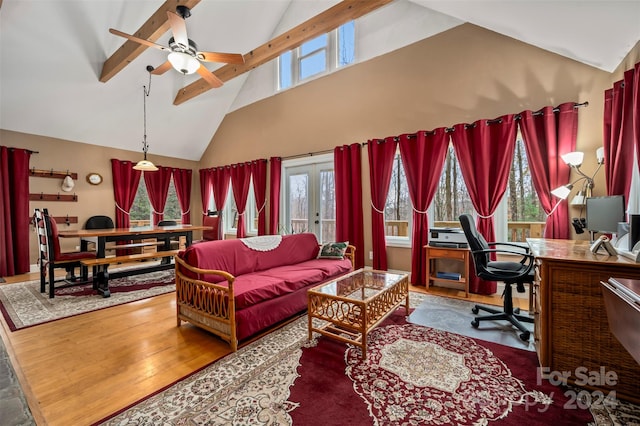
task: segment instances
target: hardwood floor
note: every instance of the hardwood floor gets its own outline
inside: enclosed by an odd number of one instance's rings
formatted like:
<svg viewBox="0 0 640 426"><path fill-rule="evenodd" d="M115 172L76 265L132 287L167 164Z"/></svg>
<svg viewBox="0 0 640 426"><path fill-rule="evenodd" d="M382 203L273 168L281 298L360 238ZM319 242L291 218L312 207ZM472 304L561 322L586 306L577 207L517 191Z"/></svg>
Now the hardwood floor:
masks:
<svg viewBox="0 0 640 426"><path fill-rule="evenodd" d="M176 328L175 305L175 293L168 294L84 314L12 332L8 329L4 320L0 331L36 422L40 425L88 425L124 408L222 357L230 352L228 344L209 333L185 323ZM428 293L451 297L464 297L464 292L432 286ZM501 305L500 296L486 296L472 295L469 299L481 303ZM22 276L6 280L13 282L29 280L38 277ZM516 299L521 307L527 309L528 299ZM426 292L425 288L412 286L411 290Z"/></svg>

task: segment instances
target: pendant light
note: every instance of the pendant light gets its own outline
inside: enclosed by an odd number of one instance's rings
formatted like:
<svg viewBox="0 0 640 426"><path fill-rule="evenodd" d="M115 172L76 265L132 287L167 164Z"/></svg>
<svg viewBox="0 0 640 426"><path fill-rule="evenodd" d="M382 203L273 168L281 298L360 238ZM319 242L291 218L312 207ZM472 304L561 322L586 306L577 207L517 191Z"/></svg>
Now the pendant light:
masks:
<svg viewBox="0 0 640 426"><path fill-rule="evenodd" d="M149 78L149 91L144 85L143 88L143 142L142 140L144 158L135 165L132 169L143 171L157 171L158 169L151 161L147 160L147 154L148 148L146 126L146 98L150 95L151 75L150 73Z"/></svg>

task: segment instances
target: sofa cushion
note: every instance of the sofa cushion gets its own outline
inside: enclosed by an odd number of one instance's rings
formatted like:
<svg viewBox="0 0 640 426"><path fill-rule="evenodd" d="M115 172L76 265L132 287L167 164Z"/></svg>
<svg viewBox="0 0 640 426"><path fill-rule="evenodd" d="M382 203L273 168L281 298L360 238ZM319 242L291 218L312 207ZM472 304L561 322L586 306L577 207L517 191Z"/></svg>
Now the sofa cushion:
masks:
<svg viewBox="0 0 640 426"><path fill-rule="evenodd" d="M246 246L241 240L235 239L229 240L207 241L192 245L179 255L190 265L203 269L210 269L226 271L237 277L254 272L265 270L280 266L295 264L316 258L319 249L317 240L314 234L308 233L303 233L283 236L281 242L275 249L267 251L257 251ZM221 282L221 277L214 277L204 278L211 282Z"/></svg>
<svg viewBox="0 0 640 426"><path fill-rule="evenodd" d="M296 264L277 267L271 269L238 276L234 282L234 289L236 309L239 310L267 300L282 296L308 286L319 284L333 277L341 275L351 270L351 262L347 260L333 260L317 259Z"/></svg>
<svg viewBox="0 0 640 426"><path fill-rule="evenodd" d="M343 259L348 246L348 242L332 242L322 245L319 251L318 256L319 259Z"/></svg>

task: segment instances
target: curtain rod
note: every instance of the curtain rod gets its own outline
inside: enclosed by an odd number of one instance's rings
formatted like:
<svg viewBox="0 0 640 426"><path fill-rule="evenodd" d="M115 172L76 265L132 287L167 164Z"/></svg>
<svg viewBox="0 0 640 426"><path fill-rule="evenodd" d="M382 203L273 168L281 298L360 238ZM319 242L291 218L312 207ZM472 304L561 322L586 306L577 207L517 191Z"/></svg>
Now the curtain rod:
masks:
<svg viewBox="0 0 640 426"><path fill-rule="evenodd" d="M281 157L281 160L287 160L300 158L309 157L316 155L320 155L324 154L333 153L334 149L330 149L326 150L320 151L306 153L304 154L300 154L283 157Z"/></svg>

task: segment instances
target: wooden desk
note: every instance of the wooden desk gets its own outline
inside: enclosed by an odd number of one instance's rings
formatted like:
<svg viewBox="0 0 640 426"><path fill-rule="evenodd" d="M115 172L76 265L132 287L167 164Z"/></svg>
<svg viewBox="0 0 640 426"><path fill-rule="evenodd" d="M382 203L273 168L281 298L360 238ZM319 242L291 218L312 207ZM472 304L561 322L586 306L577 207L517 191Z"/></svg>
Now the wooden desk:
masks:
<svg viewBox="0 0 640 426"><path fill-rule="evenodd" d="M425 253L426 287L428 289L431 283L439 282L444 282L460 284L464 285L465 297L469 297L470 252L468 248L448 248L425 245L423 248ZM437 276L436 259L444 259L462 262L462 271L460 279L455 279L441 278Z"/></svg>
<svg viewBox="0 0 640 426"><path fill-rule="evenodd" d="M526 239L536 259L536 281L533 286L535 322L534 332L536 348L541 366L548 368L550 372L570 372L569 383L580 381L576 376L576 369L583 367L589 372L612 371L618 376L616 385L600 384L585 387L599 389L607 395L610 391L616 391L616 397L640 403L640 366L610 332L600 281L606 282L612 277L640 279L640 265L622 256L610 257L605 254L591 254L588 241L537 239Z"/></svg>

